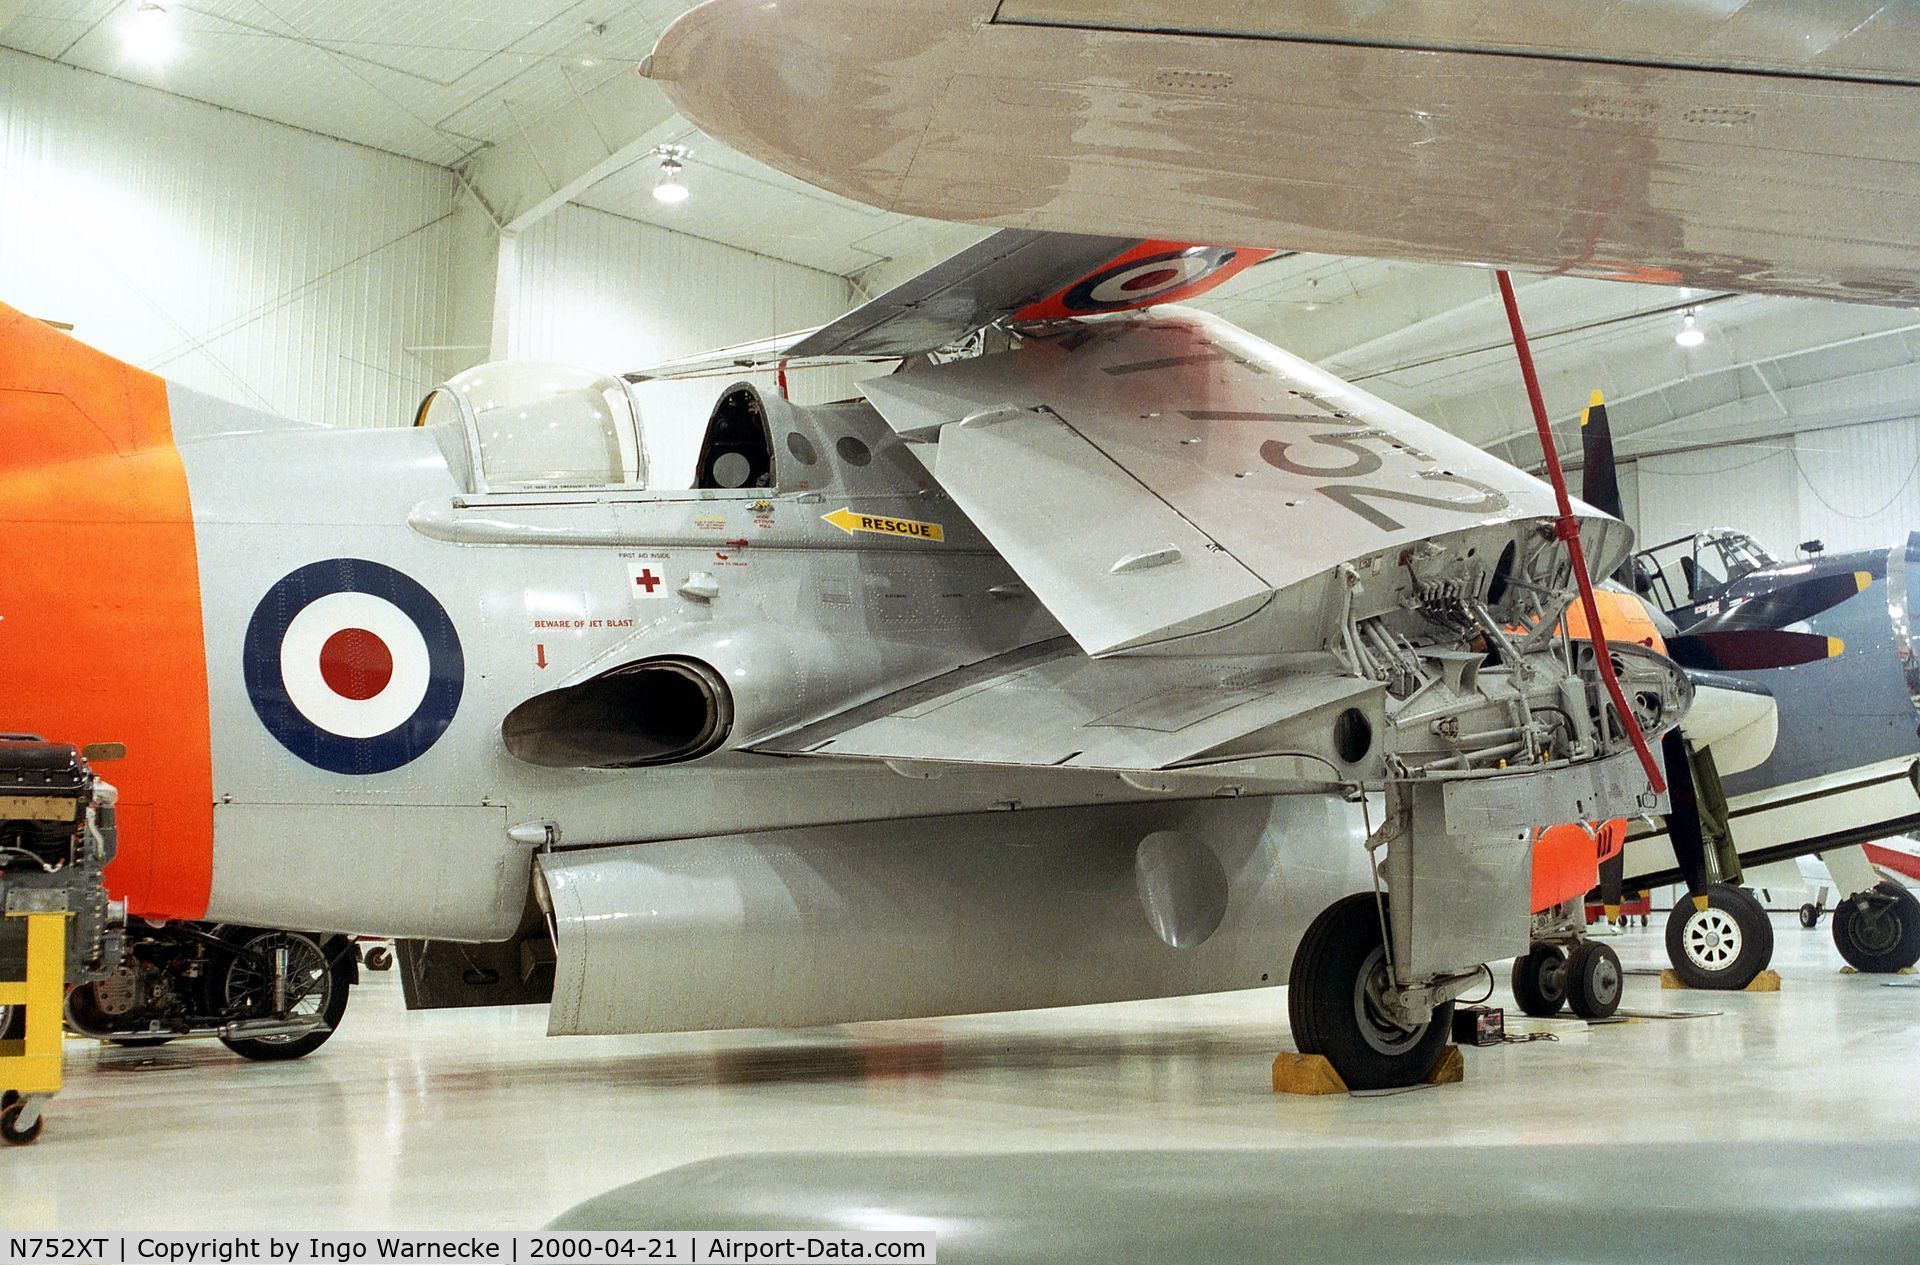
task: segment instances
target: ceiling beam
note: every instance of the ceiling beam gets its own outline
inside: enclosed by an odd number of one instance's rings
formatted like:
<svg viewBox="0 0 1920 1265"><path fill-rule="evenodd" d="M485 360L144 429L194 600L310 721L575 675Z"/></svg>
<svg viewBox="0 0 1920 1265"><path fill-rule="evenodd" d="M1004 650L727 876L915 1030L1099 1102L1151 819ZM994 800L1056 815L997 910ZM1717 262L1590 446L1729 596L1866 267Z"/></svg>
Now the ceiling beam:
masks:
<svg viewBox="0 0 1920 1265"><path fill-rule="evenodd" d="M621 72L536 120L519 123L514 133L487 149L461 170L465 184L486 209L503 233L521 232L606 177L646 156L676 117L661 91L634 73Z"/></svg>

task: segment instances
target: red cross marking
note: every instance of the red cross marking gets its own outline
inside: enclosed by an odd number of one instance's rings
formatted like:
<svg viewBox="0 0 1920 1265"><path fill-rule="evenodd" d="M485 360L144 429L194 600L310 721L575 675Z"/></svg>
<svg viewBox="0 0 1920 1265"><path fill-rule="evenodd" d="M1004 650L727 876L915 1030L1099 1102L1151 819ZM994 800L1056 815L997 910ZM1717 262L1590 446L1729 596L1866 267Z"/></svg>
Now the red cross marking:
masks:
<svg viewBox="0 0 1920 1265"><path fill-rule="evenodd" d="M644 568L640 574L635 580L636 584L644 588L650 596L654 590L662 582L661 578L654 575L650 568Z"/></svg>

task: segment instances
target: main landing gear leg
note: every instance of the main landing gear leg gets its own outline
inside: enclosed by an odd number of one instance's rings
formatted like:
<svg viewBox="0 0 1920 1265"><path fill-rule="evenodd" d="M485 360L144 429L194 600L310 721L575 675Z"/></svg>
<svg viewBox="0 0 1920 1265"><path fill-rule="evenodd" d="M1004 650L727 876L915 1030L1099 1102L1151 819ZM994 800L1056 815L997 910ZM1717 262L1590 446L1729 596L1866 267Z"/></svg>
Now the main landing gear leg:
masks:
<svg viewBox="0 0 1920 1265"><path fill-rule="evenodd" d="M1366 891L1337 900L1314 920L1296 952L1289 978L1289 1017L1299 1051L1324 1056L1350 1089L1398 1088L1426 1081L1449 1044L1453 1000L1480 982L1485 961L1512 955L1512 945L1525 941L1526 908L1529 836L1450 836L1440 829L1439 788L1394 786L1388 793L1388 818L1369 841L1370 851L1386 853L1382 872L1392 899Z"/></svg>

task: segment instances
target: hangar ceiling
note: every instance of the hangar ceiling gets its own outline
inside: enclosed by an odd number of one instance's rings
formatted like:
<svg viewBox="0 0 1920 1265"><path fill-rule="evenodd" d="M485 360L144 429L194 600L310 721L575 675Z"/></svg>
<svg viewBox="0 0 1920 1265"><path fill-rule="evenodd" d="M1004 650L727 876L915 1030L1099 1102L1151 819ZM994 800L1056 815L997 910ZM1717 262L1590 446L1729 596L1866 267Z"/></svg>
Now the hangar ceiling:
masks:
<svg viewBox="0 0 1920 1265"><path fill-rule="evenodd" d="M686 0L516 0L510 18L495 0L197 0L167 5L179 52L161 63L130 58L124 40L130 0L10 0L0 4L0 45L460 171L484 187L487 161L521 145L534 167L576 134L593 130L591 162L548 176L557 198L832 273L870 294L970 242L979 231L875 211L807 186L707 140L669 110L632 69ZM1596 386L1609 394L1624 453L1637 455L1735 439L1751 442L1823 426L1911 417L1920 394L1920 314L1890 309L1703 293L1562 278L1531 278L1521 293L1554 414L1565 421ZM1529 462L1535 455L1499 308L1485 270L1293 254L1246 273L1207 302L1239 322L1467 438ZM651 196L657 173L653 145L688 144L688 202L666 207ZM603 107L610 88L657 109L624 127ZM1674 343L1685 309L1696 308L1704 342L1690 350Z"/></svg>

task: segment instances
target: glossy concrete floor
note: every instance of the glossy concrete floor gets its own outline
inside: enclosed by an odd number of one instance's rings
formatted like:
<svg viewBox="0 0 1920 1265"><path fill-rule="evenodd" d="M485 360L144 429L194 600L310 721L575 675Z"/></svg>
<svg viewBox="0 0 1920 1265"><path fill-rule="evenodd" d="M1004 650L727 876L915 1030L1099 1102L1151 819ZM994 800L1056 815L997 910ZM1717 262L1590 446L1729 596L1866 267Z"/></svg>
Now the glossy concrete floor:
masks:
<svg viewBox="0 0 1920 1265"><path fill-rule="evenodd" d="M758 1150L982 1151L1163 1148L1312 1148L1361 1165L1358 1149L1448 1143L1536 1146L1695 1134L1741 1149L1795 1140L1912 1140L1920 1123L1920 989L1842 973L1825 924L1813 932L1777 919L1782 993L1725 995L1662 991L1653 975L1629 977L1629 1009L1718 1013L1595 1028L1565 1020L1529 1025L1560 1040L1467 1051L1467 1083L1382 1098L1277 1098L1268 1088L1270 1058L1288 1045L1281 991L803 1032L547 1040L542 1009L407 1014L395 975L370 974L330 1045L292 1065L245 1064L211 1042L135 1052L70 1041L67 1091L51 1104L46 1135L31 1149L0 1149L0 1225L8 1229L534 1228L590 1196L688 1161ZM1630 970L1661 965L1658 920L1615 941Z"/></svg>

